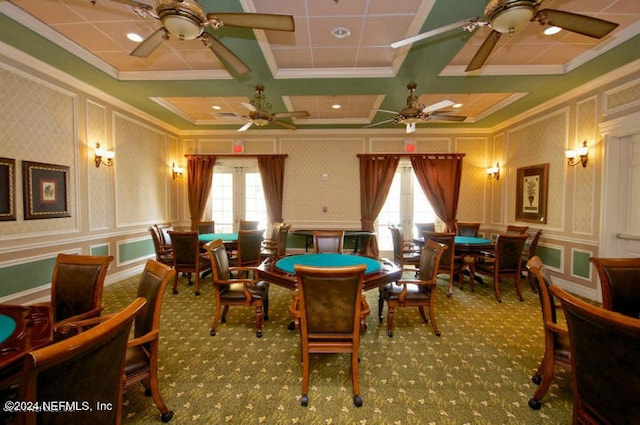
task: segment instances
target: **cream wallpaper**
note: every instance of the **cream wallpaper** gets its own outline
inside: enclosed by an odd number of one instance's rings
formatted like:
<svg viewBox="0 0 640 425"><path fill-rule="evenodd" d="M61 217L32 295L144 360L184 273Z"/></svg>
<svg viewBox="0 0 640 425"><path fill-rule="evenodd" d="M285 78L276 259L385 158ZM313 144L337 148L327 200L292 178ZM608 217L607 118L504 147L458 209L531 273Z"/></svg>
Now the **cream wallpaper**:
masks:
<svg viewBox="0 0 640 425"><path fill-rule="evenodd" d="M571 221L571 232L577 234L588 236L594 236L595 217L598 210L594 198L596 187L596 169L593 164L599 162L596 120L597 120L597 100L593 97L576 104L576 118L575 147L579 146L586 140L589 147L589 158L591 166L583 167L579 165L568 171L573 178L573 203Z"/></svg>
<svg viewBox="0 0 640 425"><path fill-rule="evenodd" d="M87 176L88 182L89 225L90 230L103 230L108 228L109 224L109 217L111 210L109 207L110 196L112 187L112 172L104 167L96 168L93 157L90 153L97 143L101 143L101 147L112 149L112 147L106 145L107 137L107 111L105 106L91 101L86 101L86 135L87 133L86 142L87 153L86 158L88 170Z"/></svg>
<svg viewBox="0 0 640 425"><path fill-rule="evenodd" d="M462 177L458 207L458 217L459 221L476 222L485 222L485 202L487 190L487 180L486 175L488 142L487 138L469 137L460 137L455 139L455 152L460 153L466 153L463 160Z"/></svg>

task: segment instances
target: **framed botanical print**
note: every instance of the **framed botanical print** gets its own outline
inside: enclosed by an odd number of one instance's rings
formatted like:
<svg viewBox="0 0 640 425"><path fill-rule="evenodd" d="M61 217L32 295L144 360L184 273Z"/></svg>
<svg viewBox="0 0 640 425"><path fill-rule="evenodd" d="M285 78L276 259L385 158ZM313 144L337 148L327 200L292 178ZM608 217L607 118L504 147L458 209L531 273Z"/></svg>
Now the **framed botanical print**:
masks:
<svg viewBox="0 0 640 425"><path fill-rule="evenodd" d="M516 206L516 210L515 219L518 221L533 222L544 224L547 220L548 173L549 163L519 168L517 169Z"/></svg>
<svg viewBox="0 0 640 425"><path fill-rule="evenodd" d="M15 160L7 158L0 158L0 221L9 221L16 220L15 205Z"/></svg>
<svg viewBox="0 0 640 425"><path fill-rule="evenodd" d="M23 178L24 216L25 220L67 217L70 216L68 204L68 195L69 167L65 166L33 162L23 161L22 164Z"/></svg>

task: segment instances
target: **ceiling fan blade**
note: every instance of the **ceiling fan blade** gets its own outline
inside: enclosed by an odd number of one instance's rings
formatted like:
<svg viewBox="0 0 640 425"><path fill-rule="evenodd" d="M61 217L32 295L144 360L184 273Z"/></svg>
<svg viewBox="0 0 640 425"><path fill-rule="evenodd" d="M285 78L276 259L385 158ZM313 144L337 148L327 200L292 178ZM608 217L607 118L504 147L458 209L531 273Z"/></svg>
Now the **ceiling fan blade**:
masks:
<svg viewBox="0 0 640 425"><path fill-rule="evenodd" d="M445 108L446 108L455 104L456 103L450 100L446 99L430 105L425 106L422 110L423 113L428 113L439 110Z"/></svg>
<svg viewBox="0 0 640 425"><path fill-rule="evenodd" d="M256 112L257 110L252 104L245 102L241 102L242 105L249 110L253 112Z"/></svg>
<svg viewBox="0 0 640 425"><path fill-rule="evenodd" d="M380 112L389 113L394 115L398 115L400 113L396 111L395 111L379 109L376 110Z"/></svg>
<svg viewBox="0 0 640 425"><path fill-rule="evenodd" d="M452 115L438 114L432 114L428 116L430 120L446 121L457 122L461 122L465 121L467 117L465 116Z"/></svg>
<svg viewBox="0 0 640 425"><path fill-rule="evenodd" d="M552 9L542 9L532 18L544 24L560 27L567 30L598 39L602 38L619 26L619 24L590 16Z"/></svg>
<svg viewBox="0 0 640 425"><path fill-rule="evenodd" d="M168 40L169 36L167 31L162 27L153 33L148 37L129 54L132 56L144 58L149 56L163 41Z"/></svg>
<svg viewBox="0 0 640 425"><path fill-rule="evenodd" d="M132 7L137 8L146 12L154 12L154 10L153 6L134 0L110 0L110 1L123 4L128 5Z"/></svg>
<svg viewBox="0 0 640 425"><path fill-rule="evenodd" d="M276 118L305 118L310 116L308 112L306 111L294 111L290 112L285 112L272 114Z"/></svg>
<svg viewBox="0 0 640 425"><path fill-rule="evenodd" d="M293 32L295 29L295 23L292 15L254 13L207 13L207 20L221 21L224 26L249 28Z"/></svg>
<svg viewBox="0 0 640 425"><path fill-rule="evenodd" d="M248 73L251 69L239 58L230 50L213 36L205 31L200 37L204 44L225 64L231 67L238 75L242 75Z"/></svg>
<svg viewBox="0 0 640 425"><path fill-rule="evenodd" d="M364 128L368 128L384 124L395 121L393 120L395 119L387 119L389 120L384 120L379 122L373 123L363 127Z"/></svg>
<svg viewBox="0 0 640 425"><path fill-rule="evenodd" d="M500 37L501 33L497 31L492 30L474 56L469 64L465 70L465 72L473 71L482 67L484 63L487 59L494 48Z"/></svg>
<svg viewBox="0 0 640 425"><path fill-rule="evenodd" d="M427 38L432 37L451 30L457 28L461 28L471 20L468 19L457 22L435 29L395 42L391 43L391 48L398 48Z"/></svg>
<svg viewBox="0 0 640 425"><path fill-rule="evenodd" d="M280 121L276 120L274 120L273 123L282 127L293 130L297 129L297 127L295 125Z"/></svg>
<svg viewBox="0 0 640 425"><path fill-rule="evenodd" d="M250 128L253 124L253 122L251 121L249 121L236 131L242 132L245 131Z"/></svg>

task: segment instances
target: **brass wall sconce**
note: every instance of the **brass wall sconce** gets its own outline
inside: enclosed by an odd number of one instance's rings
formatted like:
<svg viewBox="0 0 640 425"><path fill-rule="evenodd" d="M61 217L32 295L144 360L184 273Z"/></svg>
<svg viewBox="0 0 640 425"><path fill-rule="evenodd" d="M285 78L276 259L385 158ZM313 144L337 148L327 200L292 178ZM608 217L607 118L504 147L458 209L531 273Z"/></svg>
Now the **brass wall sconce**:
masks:
<svg viewBox="0 0 640 425"><path fill-rule="evenodd" d="M172 179L174 180L182 178L184 174L184 168L182 167L176 166L176 164L174 163L172 163Z"/></svg>
<svg viewBox="0 0 640 425"><path fill-rule="evenodd" d="M583 167L586 167L588 162L588 150L587 141L584 141L582 146L577 149L566 150L565 152L568 162L566 163L570 166L575 166L581 163Z"/></svg>
<svg viewBox="0 0 640 425"><path fill-rule="evenodd" d="M495 167L487 168L486 170L488 178L491 179L499 180L500 176L500 167L499 162L497 162Z"/></svg>
<svg viewBox="0 0 640 425"><path fill-rule="evenodd" d="M111 166L113 165L113 159L115 155L114 151L108 150L101 148L99 143L96 143L96 147L94 148L95 162L96 168L100 167L100 165ZM106 161L103 159L105 157Z"/></svg>

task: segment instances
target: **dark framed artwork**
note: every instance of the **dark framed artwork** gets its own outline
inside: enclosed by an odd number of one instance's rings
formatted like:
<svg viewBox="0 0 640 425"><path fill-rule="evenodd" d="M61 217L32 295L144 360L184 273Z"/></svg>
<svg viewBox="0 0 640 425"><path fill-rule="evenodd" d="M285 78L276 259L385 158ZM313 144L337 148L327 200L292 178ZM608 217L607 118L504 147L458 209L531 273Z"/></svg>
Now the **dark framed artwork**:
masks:
<svg viewBox="0 0 640 425"><path fill-rule="evenodd" d="M0 221L9 221L16 220L15 205L15 160L7 158L0 158Z"/></svg>
<svg viewBox="0 0 640 425"><path fill-rule="evenodd" d="M65 166L33 162L23 161L22 166L23 178L24 216L25 220L67 217L69 217L68 200L69 167Z"/></svg>
<svg viewBox="0 0 640 425"><path fill-rule="evenodd" d="M547 220L548 173L549 164L541 164L539 165L517 168L516 209L515 219L519 221L533 222L545 224Z"/></svg>

